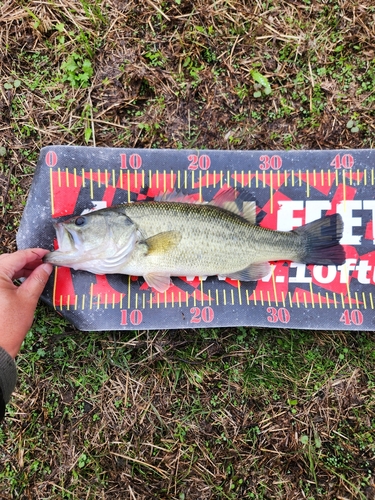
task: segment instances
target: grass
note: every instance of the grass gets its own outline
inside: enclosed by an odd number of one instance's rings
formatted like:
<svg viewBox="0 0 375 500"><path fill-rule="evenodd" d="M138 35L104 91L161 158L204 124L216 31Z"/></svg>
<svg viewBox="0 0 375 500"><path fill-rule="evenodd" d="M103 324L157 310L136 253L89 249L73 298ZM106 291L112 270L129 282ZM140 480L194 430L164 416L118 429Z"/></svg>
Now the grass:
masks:
<svg viewBox="0 0 375 500"><path fill-rule="evenodd" d="M113 498L121 498L123 494L143 498L198 498L207 489L207 498L269 498L270 492L278 499L303 491L310 498L336 497L338 492L352 491L365 498L363 491L371 485L374 447L374 404L373 341L369 333L331 334L277 330L240 329L187 331L183 336L177 331L75 334L44 306L39 308L35 324L29 334L19 361L21 380L2 445L8 444L2 482L15 497L38 490L39 497L79 498L84 490L92 498L109 492Z"/></svg>
<svg viewBox="0 0 375 500"><path fill-rule="evenodd" d="M374 364L375 340L370 332L317 332L254 328L88 333L77 332L54 312L41 305L18 360L19 382L5 423L0 429L0 498L211 499L369 499L375 497L374 470L375 445ZM343 2L195 1L132 2L83 0L23 1L0 3L0 86L0 156L1 252L15 250L15 236L41 146L52 144L141 147L247 149L357 148L374 146L374 99L373 4L367 0L359 4Z"/></svg>

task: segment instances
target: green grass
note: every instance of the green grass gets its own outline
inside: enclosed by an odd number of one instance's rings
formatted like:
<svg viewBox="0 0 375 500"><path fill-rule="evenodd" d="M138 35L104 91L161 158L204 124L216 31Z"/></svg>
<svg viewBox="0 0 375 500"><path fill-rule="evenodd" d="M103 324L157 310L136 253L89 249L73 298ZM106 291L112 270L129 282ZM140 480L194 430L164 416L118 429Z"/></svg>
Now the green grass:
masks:
<svg viewBox="0 0 375 500"><path fill-rule="evenodd" d="M36 485L57 498L63 493L68 498L78 498L83 487L94 497L114 487L124 471L141 490L181 499L193 482L202 488L207 486L216 498L267 498L270 484L278 482L275 498L285 498L298 468L300 480L299 489L312 498L328 497L346 486L360 498L366 498L360 491L371 484L374 447L374 340L367 331L344 334L246 328L221 330L90 333L73 332L67 324L43 306L39 308L36 321L27 338L18 364L21 375L19 392L9 418L22 426L21 434L2 434L2 445L7 444L8 458L0 478L14 496L24 494ZM23 467L15 467L15 461L21 452ZM52 473L54 489L47 485ZM21 404L25 415L16 410Z"/></svg>

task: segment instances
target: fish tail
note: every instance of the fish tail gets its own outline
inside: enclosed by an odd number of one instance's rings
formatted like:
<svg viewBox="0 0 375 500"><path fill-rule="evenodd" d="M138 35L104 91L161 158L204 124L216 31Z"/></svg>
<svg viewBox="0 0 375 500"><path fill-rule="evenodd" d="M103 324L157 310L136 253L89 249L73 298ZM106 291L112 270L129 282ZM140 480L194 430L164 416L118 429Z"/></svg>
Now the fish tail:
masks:
<svg viewBox="0 0 375 500"><path fill-rule="evenodd" d="M300 262L307 264L330 265L342 265L345 261L345 250L339 243L343 233L343 222L340 214L333 214L309 223L293 231L301 236L304 248L303 253L300 257Z"/></svg>

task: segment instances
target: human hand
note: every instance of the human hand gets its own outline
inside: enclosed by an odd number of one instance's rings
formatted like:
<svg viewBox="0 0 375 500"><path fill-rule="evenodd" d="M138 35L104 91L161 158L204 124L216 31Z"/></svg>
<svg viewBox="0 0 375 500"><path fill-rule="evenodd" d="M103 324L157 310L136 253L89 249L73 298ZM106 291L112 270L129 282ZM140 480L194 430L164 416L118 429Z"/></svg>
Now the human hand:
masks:
<svg viewBox="0 0 375 500"><path fill-rule="evenodd" d="M1 313L0 336L0 347L4 348L14 359L17 354L26 335L32 324L35 310L39 298L52 271L52 265L47 263L42 263L42 258L49 251L39 248L32 249L20 250L10 254L4 254L0 255L0 309ZM21 278L26 278L20 286L13 284L13 280Z"/></svg>

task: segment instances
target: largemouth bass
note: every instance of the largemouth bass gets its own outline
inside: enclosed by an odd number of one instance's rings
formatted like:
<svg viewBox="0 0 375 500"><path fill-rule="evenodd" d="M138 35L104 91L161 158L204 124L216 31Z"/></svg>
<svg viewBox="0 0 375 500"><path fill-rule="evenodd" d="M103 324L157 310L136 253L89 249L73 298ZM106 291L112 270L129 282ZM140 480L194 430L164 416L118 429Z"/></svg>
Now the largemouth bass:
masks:
<svg viewBox="0 0 375 500"><path fill-rule="evenodd" d="M338 265L345 261L345 251L339 243L343 232L343 223L340 214L329 215L288 232L275 231L255 225L256 213L255 202L238 204L236 190L228 189L208 204L192 203L190 198L177 197L171 200L136 202L99 210L72 218L55 226L59 249L46 255L44 260L58 266L65 266L98 274L112 274L117 273L143 277L149 286L162 293L169 288L172 276L185 276L189 279L217 275L243 281L255 281L267 275L271 270L269 261L286 260L309 264Z"/></svg>

